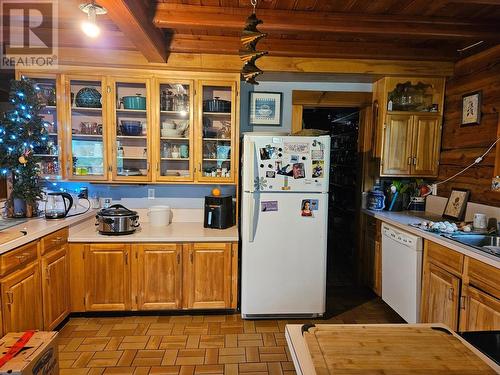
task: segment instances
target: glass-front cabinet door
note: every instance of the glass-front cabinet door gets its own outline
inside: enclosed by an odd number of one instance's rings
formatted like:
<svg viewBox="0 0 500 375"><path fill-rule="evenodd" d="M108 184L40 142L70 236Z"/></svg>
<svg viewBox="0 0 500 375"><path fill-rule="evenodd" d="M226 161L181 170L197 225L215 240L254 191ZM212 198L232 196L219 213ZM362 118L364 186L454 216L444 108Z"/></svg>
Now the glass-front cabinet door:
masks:
<svg viewBox="0 0 500 375"><path fill-rule="evenodd" d="M38 157L39 161L40 172L44 178L52 180L63 179L63 151L62 112L63 105L62 101L64 97L60 80L56 75L44 74L31 75L29 74L22 74L35 82L39 88L38 93L38 98L43 106L40 112L40 114L45 122L46 136L47 140L46 147L34 147L34 154Z"/></svg>
<svg viewBox="0 0 500 375"><path fill-rule="evenodd" d="M164 79L157 81L157 113L159 113L159 118L153 139L155 143L156 156L155 164L156 180L161 181L193 181L193 85L191 81L176 81Z"/></svg>
<svg viewBox="0 0 500 375"><path fill-rule="evenodd" d="M199 84L199 91L201 99L201 103L199 103L199 124L198 128L200 133L195 138L202 140L198 143L197 162L197 167L196 172L198 181L215 182L234 182L235 175L235 164L237 156L235 153L235 114L236 92L235 82L211 81L201 81Z"/></svg>
<svg viewBox="0 0 500 375"><path fill-rule="evenodd" d="M78 76L68 76L66 80L66 93L70 100L68 107L68 122L66 131L68 147L66 169L69 179L94 180L107 180L106 133L106 113L107 107L104 83L102 77Z"/></svg>
<svg viewBox="0 0 500 375"><path fill-rule="evenodd" d="M110 114L110 127L113 141L112 154L112 172L113 180L130 181L150 181L150 150L148 138L151 121L150 120L150 93L151 87L149 79L120 78L109 78L110 96L114 110Z"/></svg>

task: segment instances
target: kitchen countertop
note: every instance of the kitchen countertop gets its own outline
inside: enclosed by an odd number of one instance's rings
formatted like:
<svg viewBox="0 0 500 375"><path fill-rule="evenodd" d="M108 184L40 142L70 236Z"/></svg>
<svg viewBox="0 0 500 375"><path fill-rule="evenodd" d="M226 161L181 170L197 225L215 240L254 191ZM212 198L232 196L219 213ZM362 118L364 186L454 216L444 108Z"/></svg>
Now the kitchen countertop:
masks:
<svg viewBox="0 0 500 375"><path fill-rule="evenodd" d="M70 227L87 220L90 218L95 216L95 210L91 210L79 215L62 219L47 220L43 217L29 219L24 223L8 228L9 231L25 231L26 235L0 245L0 254L4 253L18 247L35 240L65 227Z"/></svg>
<svg viewBox="0 0 500 375"><path fill-rule="evenodd" d="M164 227L151 226L149 222L141 222L141 228L134 233L129 235L112 236L99 234L93 220L89 220L72 229L69 236L68 242L119 243L127 243L142 242L140 243L155 242L161 243L170 242L237 242L239 238L237 225L226 229L214 229L204 228L202 222L173 222L169 225Z"/></svg>
<svg viewBox="0 0 500 375"><path fill-rule="evenodd" d="M500 259L492 254L487 253L466 245L462 244L433 232L428 232L411 226L410 224L416 224L425 220L442 221L446 220L434 213L424 212L419 212L403 211L399 212L385 211L376 211L361 209L362 212L386 223L423 238L432 241L470 257L493 266L500 269Z"/></svg>

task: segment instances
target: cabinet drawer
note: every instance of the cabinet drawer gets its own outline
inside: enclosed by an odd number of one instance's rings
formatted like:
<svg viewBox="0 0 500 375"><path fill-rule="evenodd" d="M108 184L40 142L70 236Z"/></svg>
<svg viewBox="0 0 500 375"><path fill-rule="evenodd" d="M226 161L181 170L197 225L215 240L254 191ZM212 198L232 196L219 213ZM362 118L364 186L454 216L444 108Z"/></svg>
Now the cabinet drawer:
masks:
<svg viewBox="0 0 500 375"><path fill-rule="evenodd" d="M28 264L28 263L37 258L37 251L38 241L35 241L8 252L0 255L0 276L3 276L22 265Z"/></svg>
<svg viewBox="0 0 500 375"><path fill-rule="evenodd" d="M53 249L59 248L67 243L68 235L68 228L64 228L46 236L41 239L41 249L42 255L45 254Z"/></svg>
<svg viewBox="0 0 500 375"><path fill-rule="evenodd" d="M426 245L425 250L429 259L434 263L438 264L445 269L459 276L461 276L463 269L464 259L464 255L454 251L448 248L430 241L426 241Z"/></svg>
<svg viewBox="0 0 500 375"><path fill-rule="evenodd" d="M474 286L490 294L500 300L500 270L494 267L472 258L467 258L468 266L467 275L469 279L469 284Z"/></svg>

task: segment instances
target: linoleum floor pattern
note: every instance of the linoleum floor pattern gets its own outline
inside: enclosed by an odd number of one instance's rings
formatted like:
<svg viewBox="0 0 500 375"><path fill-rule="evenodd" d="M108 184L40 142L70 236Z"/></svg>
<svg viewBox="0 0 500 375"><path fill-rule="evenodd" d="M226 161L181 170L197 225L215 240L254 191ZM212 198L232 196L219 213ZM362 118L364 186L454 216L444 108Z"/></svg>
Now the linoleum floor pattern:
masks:
<svg viewBox="0 0 500 375"><path fill-rule="evenodd" d="M254 375L288 375L295 374L294 368L284 334L285 325L289 323L328 323L333 324L370 323L401 323L401 318L377 297L328 319L306 320L242 320L239 314L227 315L157 316L143 316L71 318L60 331L59 338L60 375L133 374L164 374L195 375L199 374Z"/></svg>

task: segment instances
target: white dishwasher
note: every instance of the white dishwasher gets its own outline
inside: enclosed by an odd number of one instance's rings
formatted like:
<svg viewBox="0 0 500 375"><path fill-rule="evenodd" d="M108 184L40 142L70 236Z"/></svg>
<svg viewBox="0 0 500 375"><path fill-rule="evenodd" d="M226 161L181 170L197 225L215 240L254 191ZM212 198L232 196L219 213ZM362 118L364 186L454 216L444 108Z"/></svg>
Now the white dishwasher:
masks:
<svg viewBox="0 0 500 375"><path fill-rule="evenodd" d="M422 262L422 238L406 232L392 226L382 223L382 299L408 323L419 323L419 318L421 286Z"/></svg>

